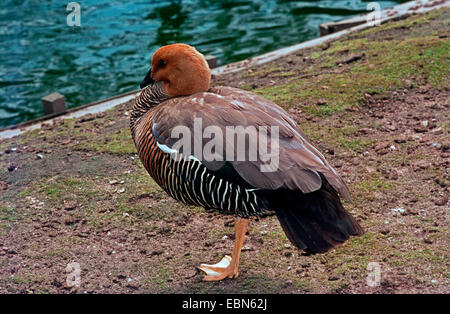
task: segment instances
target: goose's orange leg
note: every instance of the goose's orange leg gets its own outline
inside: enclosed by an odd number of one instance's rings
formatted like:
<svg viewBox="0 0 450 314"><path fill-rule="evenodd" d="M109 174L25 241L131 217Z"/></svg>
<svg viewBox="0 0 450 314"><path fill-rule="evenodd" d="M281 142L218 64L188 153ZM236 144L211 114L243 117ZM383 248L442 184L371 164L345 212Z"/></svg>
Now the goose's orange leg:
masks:
<svg viewBox="0 0 450 314"><path fill-rule="evenodd" d="M218 281L228 277L229 278L237 278L239 273L238 272L239 262L241 251L243 244L247 228L248 223L248 219L237 218L235 222L235 242L232 257L226 255L219 263L212 265L205 264L201 264L198 268L207 274L203 279L205 281Z"/></svg>

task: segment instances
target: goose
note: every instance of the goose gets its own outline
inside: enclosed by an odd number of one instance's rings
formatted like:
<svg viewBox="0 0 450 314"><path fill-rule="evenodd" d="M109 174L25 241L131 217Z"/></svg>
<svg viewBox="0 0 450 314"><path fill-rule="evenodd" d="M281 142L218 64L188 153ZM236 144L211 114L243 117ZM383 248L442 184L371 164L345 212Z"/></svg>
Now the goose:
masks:
<svg viewBox="0 0 450 314"><path fill-rule="evenodd" d="M202 207L206 210L235 217L235 242L231 256L226 255L216 264L199 264L198 269L205 273L203 280L212 281L238 277L241 251L250 217L266 217L272 214L276 215L287 238L299 249L312 254L326 252L354 236L362 235L364 231L352 215L343 208L341 197L350 201L350 193L345 183L319 150L312 145L294 120L278 105L252 92L226 86L210 87L211 73L204 56L193 47L185 44L171 44L160 48L153 54L150 69L140 85L141 90L130 113L131 132L140 160L149 174L164 191L179 202Z"/></svg>

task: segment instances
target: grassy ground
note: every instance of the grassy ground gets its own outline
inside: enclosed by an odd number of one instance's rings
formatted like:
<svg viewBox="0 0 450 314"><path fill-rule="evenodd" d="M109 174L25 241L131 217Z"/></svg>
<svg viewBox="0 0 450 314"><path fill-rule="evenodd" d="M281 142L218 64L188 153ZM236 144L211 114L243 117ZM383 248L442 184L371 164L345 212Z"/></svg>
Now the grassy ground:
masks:
<svg viewBox="0 0 450 314"><path fill-rule="evenodd" d="M296 250L289 243L275 217L251 221L243 254L239 279L206 284L193 267L201 262L217 262L223 254L231 254L233 242L233 218L206 213L200 208L182 206L168 197L148 176L137 158L128 127L130 102L98 115L63 121L0 143L0 293L97 293L101 292L152 293L189 292L202 293L400 293L449 293L449 207L450 179L448 171L450 158L449 125L449 9L443 9L370 29L318 47L291 55L266 65L214 79L214 85L229 85L251 90L278 103L289 111L312 141L348 182L354 202L344 204L360 221L367 232L326 254L310 256ZM73 261L79 263L81 270L81 286L68 287L66 266ZM372 288L367 285L371 262L378 263L381 271L381 285Z"/></svg>

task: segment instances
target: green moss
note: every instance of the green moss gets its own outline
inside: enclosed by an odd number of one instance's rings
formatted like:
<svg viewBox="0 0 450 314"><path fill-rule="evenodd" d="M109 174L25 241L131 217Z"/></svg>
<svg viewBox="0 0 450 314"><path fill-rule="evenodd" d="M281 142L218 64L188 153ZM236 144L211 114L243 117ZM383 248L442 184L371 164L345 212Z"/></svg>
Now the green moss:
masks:
<svg viewBox="0 0 450 314"><path fill-rule="evenodd" d="M167 266L163 266L158 268L150 267L148 271L149 276L150 274L149 281L152 285L156 285L159 289L165 289L170 288L171 284L167 280L173 276L173 270Z"/></svg>
<svg viewBox="0 0 450 314"><path fill-rule="evenodd" d="M358 192L358 197L360 197L369 200L374 200L375 198L374 192L381 192L385 193L389 191L394 188L394 183L386 181L379 173L372 173L368 174L366 178L358 184L355 187Z"/></svg>
<svg viewBox="0 0 450 314"><path fill-rule="evenodd" d="M352 150L356 152L361 152L368 147L373 144L375 140L370 140L361 138L353 139L349 139L342 138L338 139L338 144L339 142L340 146L347 150Z"/></svg>
<svg viewBox="0 0 450 314"><path fill-rule="evenodd" d="M389 246L384 243L384 240L382 235L368 231L362 236L350 238L347 243L328 253L327 260L327 265L333 269L334 274L338 275L341 277L352 276L361 279L365 277L367 266L371 262L380 260L380 254L389 250Z"/></svg>
<svg viewBox="0 0 450 314"><path fill-rule="evenodd" d="M17 210L11 207L8 207L0 206L0 221L4 221L13 222L18 220L18 215Z"/></svg>
<svg viewBox="0 0 450 314"><path fill-rule="evenodd" d="M7 233L11 230L12 226L12 224L18 221L19 219L19 215L17 212L17 210L11 207L5 206L0 206L0 236L6 236Z"/></svg>
<svg viewBox="0 0 450 314"><path fill-rule="evenodd" d="M286 72L277 73L273 75L270 76L273 77L290 77L296 75L296 72L288 71Z"/></svg>
<svg viewBox="0 0 450 314"><path fill-rule="evenodd" d="M50 200L59 204L65 200L79 199L80 200L88 200L90 196L98 194L98 191L92 181L80 178L63 176L59 176L55 178L43 179L39 185L39 192L40 192L47 196Z"/></svg>
<svg viewBox="0 0 450 314"><path fill-rule="evenodd" d="M304 278L300 279L294 278L293 283L293 285L297 287L300 292L314 292L315 288L315 286L312 282L310 278Z"/></svg>
<svg viewBox="0 0 450 314"><path fill-rule="evenodd" d="M322 141L327 143L327 145L338 146L343 149L349 151L360 152L364 150L373 144L376 140L363 137L356 137L355 133L357 129L353 126L349 125L337 128L326 127L320 126L316 123L305 122L302 125L308 137L314 141Z"/></svg>
<svg viewBox="0 0 450 314"><path fill-rule="evenodd" d="M250 276L246 278L240 283L240 285L239 289L242 290L242 293L251 293L251 292L261 288L261 283L263 282L264 283L264 287L265 293L277 293L278 290L279 292L281 288L279 282L270 281L265 279L258 276Z"/></svg>
<svg viewBox="0 0 450 314"><path fill-rule="evenodd" d="M275 72L281 72L285 69L283 67L277 66L265 66L262 70L256 71L255 71L252 69L248 70L246 74L243 75L243 78L247 78L254 77L258 76L271 74Z"/></svg>
<svg viewBox="0 0 450 314"><path fill-rule="evenodd" d="M381 41L362 39L336 41L332 43L329 49L314 55L318 62L314 67L335 66L339 56L345 51L347 55L352 54L366 54L361 60L352 63L339 73L331 73L321 74L310 79L303 79L276 86L258 88L255 92L285 107L302 106L308 113L323 117L339 112L346 108L359 106L364 100L364 93L374 94L391 91L401 88L411 88L411 80L422 84L427 83L436 88L441 89L447 88L446 78L450 67L450 59L448 58L449 42L434 36L387 41ZM319 100L326 100L326 106L315 106Z"/></svg>
<svg viewBox="0 0 450 314"><path fill-rule="evenodd" d="M119 129L116 133L112 134L108 134L100 137L98 136L84 141L75 147L77 149L92 151L100 153L132 154L136 154L136 149L133 141L131 135L129 128Z"/></svg>
<svg viewBox="0 0 450 314"><path fill-rule="evenodd" d="M409 18L394 22L387 23L383 25L365 30L359 33L358 33L357 37L365 37L369 35L379 33L385 31L396 29L403 29L430 23L433 20L442 18L446 13L446 9L441 9L435 10L430 11L425 14L420 14L416 16L409 17Z"/></svg>
<svg viewBox="0 0 450 314"><path fill-rule="evenodd" d="M38 276L34 274L20 274L22 275L18 275L11 278L11 282L14 284L37 284L42 282L46 279L42 276Z"/></svg>
<svg viewBox="0 0 450 314"><path fill-rule="evenodd" d="M447 248L440 249L436 248L419 248L406 252L397 252L388 262L398 267L416 267L417 270L416 277L417 278L429 276L438 277L442 276L448 270L448 266L450 262L447 252ZM427 265L427 267L423 269L423 265Z"/></svg>

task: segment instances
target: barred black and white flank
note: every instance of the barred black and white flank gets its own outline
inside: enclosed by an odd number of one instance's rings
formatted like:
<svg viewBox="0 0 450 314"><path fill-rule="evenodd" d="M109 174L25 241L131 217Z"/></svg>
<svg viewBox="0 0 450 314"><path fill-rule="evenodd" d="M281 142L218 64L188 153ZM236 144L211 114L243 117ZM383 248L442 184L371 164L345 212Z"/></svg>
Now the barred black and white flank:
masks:
<svg viewBox="0 0 450 314"><path fill-rule="evenodd" d="M145 88L137 98L131 114L131 124L132 134L141 160L146 169L155 181L173 198L188 205L202 206L209 211L216 210L225 214L232 214L244 217L266 215L266 209L262 201L257 195L258 189L243 181L228 162L218 171L210 170L194 157L175 153L165 145L158 143L152 133L152 120L154 111L150 110L169 97L158 83Z"/></svg>

